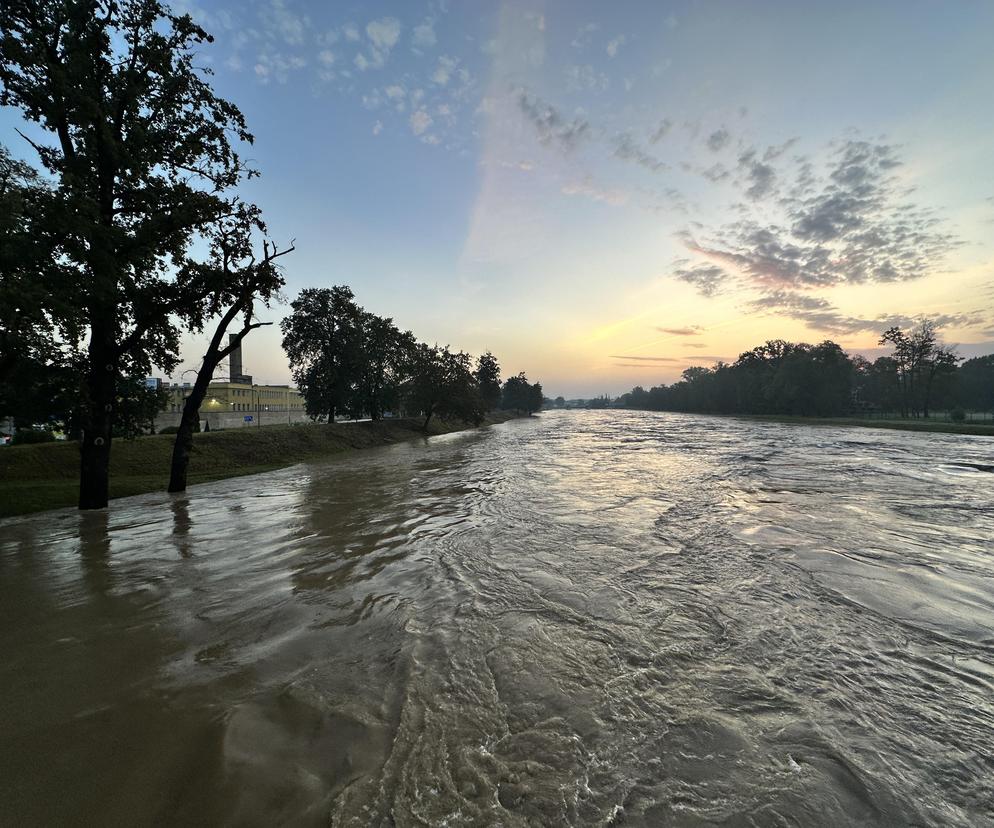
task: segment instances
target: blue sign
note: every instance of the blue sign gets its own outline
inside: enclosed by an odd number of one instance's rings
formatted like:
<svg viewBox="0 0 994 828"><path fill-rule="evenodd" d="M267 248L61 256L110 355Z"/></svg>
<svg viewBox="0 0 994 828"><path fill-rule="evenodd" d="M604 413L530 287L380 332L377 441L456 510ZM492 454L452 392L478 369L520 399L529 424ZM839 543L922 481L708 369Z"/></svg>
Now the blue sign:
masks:
<svg viewBox="0 0 994 828"><path fill-rule="evenodd" d="M253 421L253 416L251 415L247 415L245 416L244 417L244 422L248 423Z"/></svg>

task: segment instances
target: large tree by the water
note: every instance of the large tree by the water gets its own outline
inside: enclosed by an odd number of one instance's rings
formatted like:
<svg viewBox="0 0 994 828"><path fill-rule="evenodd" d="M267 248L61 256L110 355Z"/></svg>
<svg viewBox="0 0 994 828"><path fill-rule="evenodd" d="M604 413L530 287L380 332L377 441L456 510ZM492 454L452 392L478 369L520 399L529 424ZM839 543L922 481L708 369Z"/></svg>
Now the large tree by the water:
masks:
<svg viewBox="0 0 994 828"><path fill-rule="evenodd" d="M176 15L154 0L0 0L0 104L19 108L29 123L23 134L54 184L55 203L45 220L58 224L62 239L58 253L80 290L75 322L86 331L81 408L82 430L79 505L83 510L107 506L112 432L118 387L125 372L137 375L155 365L168 371L178 362L179 314L188 300L173 277L172 265L184 258L193 239L232 208L231 190L250 173L235 149L238 143L252 141L239 108L212 92L208 70L195 66L195 50L212 38L187 15Z"/></svg>

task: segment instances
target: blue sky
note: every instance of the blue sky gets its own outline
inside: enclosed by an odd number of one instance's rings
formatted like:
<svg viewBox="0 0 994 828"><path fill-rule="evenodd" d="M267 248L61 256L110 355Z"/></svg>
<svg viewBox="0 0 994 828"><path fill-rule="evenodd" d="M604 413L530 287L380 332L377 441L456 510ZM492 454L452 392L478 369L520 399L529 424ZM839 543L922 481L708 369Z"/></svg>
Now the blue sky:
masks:
<svg viewBox="0 0 994 828"><path fill-rule="evenodd" d="M289 298L302 287L349 283L361 303L424 338L476 353L493 349L508 373L526 370L553 394L585 396L674 380L685 367L729 358L769 337L835 341L872 354L881 329L929 314L964 354L994 351L994 3L796 3L690 2L324 3L289 0L177 2L217 38L199 57L214 70L217 90L241 106L257 139L249 154L262 174L245 193L262 206L276 241L296 239L297 251L285 261ZM273 327L246 341L246 369L264 381L287 381L288 371ZM185 351L192 366L199 346L190 341Z"/></svg>

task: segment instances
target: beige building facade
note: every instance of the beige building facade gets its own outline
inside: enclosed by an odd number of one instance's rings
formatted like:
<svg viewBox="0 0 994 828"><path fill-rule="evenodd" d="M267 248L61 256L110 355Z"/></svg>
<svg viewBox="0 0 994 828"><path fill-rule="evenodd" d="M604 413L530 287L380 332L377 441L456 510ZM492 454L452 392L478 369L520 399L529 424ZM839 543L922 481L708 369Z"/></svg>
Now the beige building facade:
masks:
<svg viewBox="0 0 994 828"><path fill-rule="evenodd" d="M304 412L304 399L297 390L287 385L263 385L218 381L210 383L201 410L201 414L237 412L248 415L258 412ZM190 385L173 384L165 387L169 394L168 412L181 413L185 399L191 391Z"/></svg>
<svg viewBox="0 0 994 828"><path fill-rule="evenodd" d="M302 397L296 389L283 385L261 385L219 381L211 383L199 412L202 430L208 427L212 430L309 422ZM155 419L155 430L178 426L181 420L184 401L191 391L190 385L163 384L162 388L168 393L169 399L164 409Z"/></svg>
<svg viewBox="0 0 994 828"><path fill-rule="evenodd" d="M227 379L210 382L199 411L202 427L208 426L212 429L296 423L308 421L303 397L298 390L288 385L262 385L253 383L253 376L243 373L242 352L236 336L229 337L232 347L228 361ZM160 380L148 379L148 383L155 383L169 394L165 410L156 418L157 428L179 425L186 397L193 391L190 383L164 383Z"/></svg>

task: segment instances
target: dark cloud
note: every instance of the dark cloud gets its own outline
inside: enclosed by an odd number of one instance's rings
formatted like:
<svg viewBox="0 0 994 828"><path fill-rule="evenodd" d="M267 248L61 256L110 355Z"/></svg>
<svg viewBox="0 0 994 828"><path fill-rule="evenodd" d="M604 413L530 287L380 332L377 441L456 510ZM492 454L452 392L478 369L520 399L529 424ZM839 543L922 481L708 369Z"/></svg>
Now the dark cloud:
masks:
<svg viewBox="0 0 994 828"><path fill-rule="evenodd" d="M714 296L729 279L728 275L720 266L708 264L699 264L685 267L679 267L673 271L673 275L679 279L693 285L701 295L709 297Z"/></svg>
<svg viewBox="0 0 994 828"><path fill-rule="evenodd" d="M835 334L852 334L868 332L879 334L893 326L912 327L920 320L903 314L882 315L872 318L866 318L844 314L824 298L788 290L772 290L749 303L750 310L771 313L802 321L813 329ZM939 327L983 324L979 313L957 313L953 314L936 314L927 316Z"/></svg>
<svg viewBox="0 0 994 828"><path fill-rule="evenodd" d="M720 163L716 163L710 167L698 170L702 176L713 183L719 183L729 178L731 173L725 166Z"/></svg>
<svg viewBox="0 0 994 828"><path fill-rule="evenodd" d="M540 143L547 146L552 145L564 152L569 152L590 135L590 123L585 119L577 117L569 121L552 105L521 90L518 95L518 103L522 112L536 129Z"/></svg>
<svg viewBox="0 0 994 828"><path fill-rule="evenodd" d="M738 165L740 172L744 177L746 185L745 193L748 198L755 201L766 197L775 191L777 182L776 169L770 164L758 158L757 150L753 148L746 151L739 156Z"/></svg>
<svg viewBox="0 0 994 828"><path fill-rule="evenodd" d="M654 185L649 186L639 185L634 189L645 198L641 205L646 209L654 212L675 211L684 213L688 212L687 202L682 192L673 187L665 187L659 188Z"/></svg>
<svg viewBox="0 0 994 828"><path fill-rule="evenodd" d="M771 145L767 147L763 154L762 159L765 162L771 162L781 157L800 140L796 136L778 145Z"/></svg>
<svg viewBox="0 0 994 828"><path fill-rule="evenodd" d="M653 172L658 172L669 169L669 165L645 151L635 140L630 133L622 133L618 137L614 155L618 158L637 164Z"/></svg>
<svg viewBox="0 0 994 828"><path fill-rule="evenodd" d="M701 349L709 346L705 343L684 343L683 347L688 348Z"/></svg>
<svg viewBox="0 0 994 828"><path fill-rule="evenodd" d="M731 141L731 136L728 130L724 128L720 128L709 135L706 142L709 149L713 152L718 152L725 148Z"/></svg>
<svg viewBox="0 0 994 828"><path fill-rule="evenodd" d="M673 328L661 327L657 327L656 330L661 332L676 336L698 336L704 330L699 326L688 326L686 327Z"/></svg>
<svg viewBox="0 0 994 828"><path fill-rule="evenodd" d="M825 174L819 179L806 159L795 159L785 189L787 196L776 195L781 175L771 163L784 155L791 142L767 149L762 155L754 148L739 156L739 172L745 176L746 196L765 201L763 212L776 220L760 222L750 217L718 227L704 242L687 232L683 236L688 248L732 265L749 279L768 288L794 288L911 280L936 271L959 240L943 229L941 221L932 213L906 200L909 193L895 180L892 171L900 164L891 146L849 140L835 150Z"/></svg>
<svg viewBox="0 0 994 828"><path fill-rule="evenodd" d="M611 355L610 358L615 359L621 359L642 362L673 362L680 361L676 358L659 356L651 356L647 357L643 356L617 355Z"/></svg>
<svg viewBox="0 0 994 828"><path fill-rule="evenodd" d="M650 144L656 144L666 136L673 129L673 122L668 118L663 118L651 135L649 139Z"/></svg>
<svg viewBox="0 0 994 828"><path fill-rule="evenodd" d="M799 239L817 242L831 242L870 225L869 219L887 209L887 203L892 193L886 173L900 163L893 157L893 149L885 145L872 145L865 142L850 142L843 147L829 176L829 182L820 192L802 201L792 213L793 222L792 233Z"/></svg>
<svg viewBox="0 0 994 828"><path fill-rule="evenodd" d="M722 228L717 235L717 244L699 244L689 238L687 246L696 252L728 262L760 284L790 286L829 286L837 281L831 266L830 250L820 247L812 247L796 244L774 227L762 227L752 221L742 221Z"/></svg>
<svg viewBox="0 0 994 828"><path fill-rule="evenodd" d="M779 182L778 172L773 163L783 156L799 139L792 138L779 145L770 145L761 153L757 147L750 148L741 153L738 158L738 170L742 178L741 182L746 196L753 201L759 201L777 193Z"/></svg>

